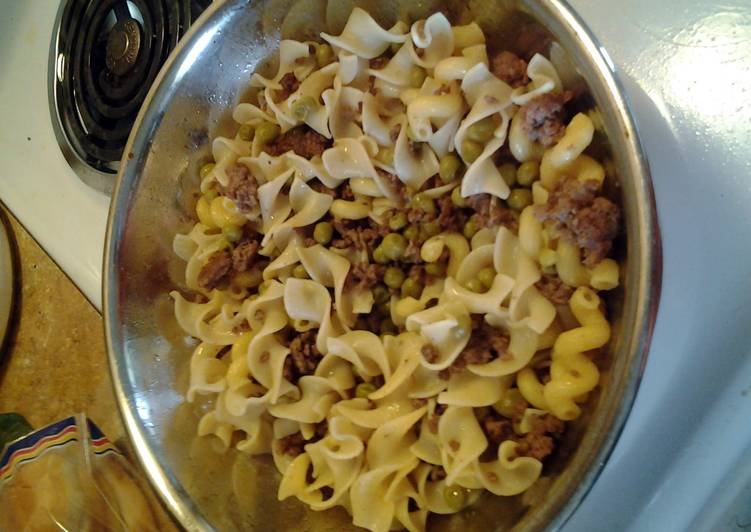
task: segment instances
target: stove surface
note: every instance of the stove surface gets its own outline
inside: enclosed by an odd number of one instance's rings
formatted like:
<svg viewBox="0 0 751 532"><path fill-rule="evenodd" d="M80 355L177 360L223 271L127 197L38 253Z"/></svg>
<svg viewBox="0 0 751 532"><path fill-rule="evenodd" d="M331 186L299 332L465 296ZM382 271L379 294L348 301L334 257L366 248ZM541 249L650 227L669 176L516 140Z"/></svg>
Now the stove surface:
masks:
<svg viewBox="0 0 751 532"><path fill-rule="evenodd" d="M739 530L751 522L751 365L751 103L751 67L751 4L746 0L696 2L640 0L570 0L612 58L630 100L652 170L664 247L662 298L650 354L634 408L613 455L586 500L564 529L568 530ZM96 306L100 307L101 264L109 197L85 185L69 167L57 146L47 103L47 60L57 5L46 0L4 3L0 33L0 198Z"/></svg>

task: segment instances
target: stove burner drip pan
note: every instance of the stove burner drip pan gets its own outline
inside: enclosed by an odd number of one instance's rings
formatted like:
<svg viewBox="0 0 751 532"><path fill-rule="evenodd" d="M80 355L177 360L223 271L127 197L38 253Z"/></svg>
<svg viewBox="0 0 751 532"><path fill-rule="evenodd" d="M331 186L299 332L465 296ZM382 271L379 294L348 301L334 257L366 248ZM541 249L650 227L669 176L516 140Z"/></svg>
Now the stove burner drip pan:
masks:
<svg viewBox="0 0 751 532"><path fill-rule="evenodd" d="M62 151L71 166L83 181L102 192L110 193L131 128L146 95L161 66L191 23L205 7L202 2L183 0L68 0L61 3L56 20L49 65L49 92L53 126Z"/></svg>

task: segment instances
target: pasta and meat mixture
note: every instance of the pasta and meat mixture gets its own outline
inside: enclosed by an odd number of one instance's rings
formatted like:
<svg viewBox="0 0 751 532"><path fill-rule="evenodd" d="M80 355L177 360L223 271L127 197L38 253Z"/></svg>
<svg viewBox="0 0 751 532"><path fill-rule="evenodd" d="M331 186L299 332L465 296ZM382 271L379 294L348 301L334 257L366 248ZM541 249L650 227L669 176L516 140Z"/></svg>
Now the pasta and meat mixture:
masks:
<svg viewBox="0 0 751 532"><path fill-rule="evenodd" d="M191 294L172 293L178 323L198 343L190 362L189 402L199 395L212 396L211 408L200 420L198 431L249 454L271 453L281 476L278 498L296 497L315 511L342 505L358 526L379 532L397 528L424 530L429 513L452 514L474 504L484 491L508 497L525 491L539 478L545 461L598 382L597 351L609 342L610 330L598 292L618 286L619 265L608 256L620 225L620 208L603 195L604 166L586 152L596 130L588 114L571 112L572 93L563 86L554 63L539 53L525 59L505 50L490 56L478 24L452 26L444 14L384 29L359 7L353 11L341 35L321 34L322 42L281 41L277 75L269 79L257 73L250 79L256 96L234 108L237 136L213 140L213 162L202 167L196 224L188 234L175 236L174 251L187 262L186 284Z"/></svg>

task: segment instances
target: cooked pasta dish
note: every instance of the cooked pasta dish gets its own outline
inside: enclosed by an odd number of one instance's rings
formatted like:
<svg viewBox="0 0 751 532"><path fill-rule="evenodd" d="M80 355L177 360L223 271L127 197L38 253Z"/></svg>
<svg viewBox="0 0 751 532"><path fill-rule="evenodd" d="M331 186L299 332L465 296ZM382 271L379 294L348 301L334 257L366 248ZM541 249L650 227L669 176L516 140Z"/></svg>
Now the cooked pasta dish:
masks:
<svg viewBox="0 0 751 532"><path fill-rule="evenodd" d="M186 261L184 293L172 292L178 324L197 342L190 363L189 402L201 395L213 399L198 425L198 435L213 435L224 445L252 455L270 453L280 473L279 499L295 497L317 512L342 505L356 525L374 531L425 530L429 514L453 514L473 505L484 492L507 497L523 493L536 482L570 421L576 419L599 381L598 350L608 343L611 330L600 294L619 285L619 264L609 255L620 226L620 208L603 194L606 167L590 148L597 125L574 90L564 86L554 60L530 49L528 55L490 50L477 23L454 27L441 12L413 23L383 28L366 12L356 7L340 35L321 34L320 42L281 40L275 76L252 75L253 97L233 108L236 136L213 139L212 160L201 167L195 226L174 239L174 252Z"/></svg>

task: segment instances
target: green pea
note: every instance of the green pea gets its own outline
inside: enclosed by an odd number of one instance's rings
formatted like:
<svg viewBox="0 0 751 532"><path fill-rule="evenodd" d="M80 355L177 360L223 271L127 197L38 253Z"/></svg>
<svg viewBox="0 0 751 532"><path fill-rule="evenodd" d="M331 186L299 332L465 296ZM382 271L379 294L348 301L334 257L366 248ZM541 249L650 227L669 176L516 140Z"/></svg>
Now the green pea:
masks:
<svg viewBox="0 0 751 532"><path fill-rule="evenodd" d="M277 138L280 133L280 129L278 125L270 122L263 122L257 126L255 134L260 144L264 145L272 141Z"/></svg>
<svg viewBox="0 0 751 532"><path fill-rule="evenodd" d="M215 199L218 197L218 192L213 188L208 189L204 194L205 199L210 203Z"/></svg>
<svg viewBox="0 0 751 532"><path fill-rule="evenodd" d="M409 81L411 86L415 88L420 88L423 84L425 80L427 75L425 69L416 66L411 69Z"/></svg>
<svg viewBox="0 0 751 532"><path fill-rule="evenodd" d="M512 210L519 211L532 204L532 194L529 189L517 188L512 190L507 200L508 205Z"/></svg>
<svg viewBox="0 0 751 532"><path fill-rule="evenodd" d="M406 278L401 286L401 293L402 297L412 297L419 300L423 288L420 283L411 278Z"/></svg>
<svg viewBox="0 0 751 532"><path fill-rule="evenodd" d="M466 505L466 491L462 488L458 486L445 486L443 493L444 500L449 508L455 511L461 510Z"/></svg>
<svg viewBox="0 0 751 532"><path fill-rule="evenodd" d="M489 116L469 126L466 133L466 138L472 141L483 144L489 141L493 136L496 126L492 116Z"/></svg>
<svg viewBox="0 0 751 532"><path fill-rule="evenodd" d="M411 241L417 240L419 237L419 228L415 225L411 225L406 228L403 232L404 237Z"/></svg>
<svg viewBox="0 0 751 532"><path fill-rule="evenodd" d="M439 164L439 176L444 183L450 183L455 181L459 175L459 171L461 167L461 161L455 154L449 153L442 157Z"/></svg>
<svg viewBox="0 0 751 532"><path fill-rule="evenodd" d="M435 214L436 208L434 200L430 197L423 193L418 193L412 198L411 203L412 207L421 210L427 214Z"/></svg>
<svg viewBox="0 0 751 532"><path fill-rule="evenodd" d="M515 166L511 163L505 163L498 167L498 169L503 179L509 187L513 186L515 184L517 177L517 171Z"/></svg>
<svg viewBox="0 0 751 532"><path fill-rule="evenodd" d="M389 220L388 225L389 223L389 228L393 230L397 230L401 229L406 226L408 222L406 214L403 212L398 212L392 216Z"/></svg>
<svg viewBox="0 0 751 532"><path fill-rule="evenodd" d="M408 243L405 237L398 233L388 233L383 239L380 246L383 250L384 254L391 260L398 260L403 257Z"/></svg>
<svg viewBox="0 0 751 532"><path fill-rule="evenodd" d="M316 49L316 61L319 68L321 68L333 62L334 58L334 54L332 49L329 44L319 44Z"/></svg>
<svg viewBox="0 0 751 532"><path fill-rule="evenodd" d="M374 384L364 382L357 385L355 389L355 397L360 398L367 398L370 394L374 393L377 389Z"/></svg>
<svg viewBox="0 0 751 532"><path fill-rule="evenodd" d="M441 227L437 221L430 221L432 222L427 222L423 224L421 228L423 233L424 233L425 239L429 238L438 234L441 232Z"/></svg>
<svg viewBox="0 0 751 532"><path fill-rule="evenodd" d="M303 121L308 117L309 113L315 110L318 104L314 98L310 96L303 96L295 101L291 106L291 111L296 120Z"/></svg>
<svg viewBox="0 0 751 532"><path fill-rule="evenodd" d="M373 250L372 256L374 261L379 264L385 264L391 261L385 253L382 247L379 246Z"/></svg>
<svg viewBox="0 0 751 532"><path fill-rule="evenodd" d="M377 285L373 290L374 300L376 304L382 304L388 302L390 299L391 293L382 285Z"/></svg>
<svg viewBox="0 0 751 532"><path fill-rule="evenodd" d="M293 277L300 279L304 279L308 278L308 274L305 268L302 264L297 264L293 269L292 273Z"/></svg>
<svg viewBox="0 0 751 532"><path fill-rule="evenodd" d="M443 263L436 262L432 263L425 264L425 270L428 275L435 277L443 277L446 272L446 265Z"/></svg>
<svg viewBox="0 0 751 532"><path fill-rule="evenodd" d="M386 318L381 322L380 327L380 334L391 334L393 335L398 333L398 329L390 318Z"/></svg>
<svg viewBox="0 0 751 532"><path fill-rule="evenodd" d="M517 182L520 186L529 187L539 176L539 163L536 161L527 161L520 165L517 171Z"/></svg>
<svg viewBox="0 0 751 532"><path fill-rule="evenodd" d="M465 224L463 229L463 233L466 238L470 239L476 234L479 229L478 225L474 216L472 216Z"/></svg>
<svg viewBox="0 0 751 532"><path fill-rule="evenodd" d="M463 209L466 205L466 201L461 195L461 186L458 186L452 190L451 197L452 203L456 206Z"/></svg>
<svg viewBox="0 0 751 532"><path fill-rule="evenodd" d="M394 160L394 152L393 148L389 147L383 147L379 149L379 150L375 158L385 164L392 165Z"/></svg>
<svg viewBox="0 0 751 532"><path fill-rule="evenodd" d="M252 141L255 131L252 125L248 124L244 124L240 126L238 131L238 135L240 139L247 142Z"/></svg>
<svg viewBox="0 0 751 532"><path fill-rule="evenodd" d="M474 161L482 154L483 150L483 146L478 143L468 139L465 139L461 145L461 154L464 160L471 164Z"/></svg>
<svg viewBox="0 0 751 532"><path fill-rule="evenodd" d="M314 240L318 243L322 245L327 245L331 240L333 236L333 227L331 223L327 222L319 222L314 226L313 236Z"/></svg>
<svg viewBox="0 0 751 532"><path fill-rule="evenodd" d="M202 179L206 178L213 170L215 166L215 163L205 163L200 169L199 174Z"/></svg>
<svg viewBox="0 0 751 532"><path fill-rule="evenodd" d="M242 237L243 233L241 228L235 225L230 224L224 227L222 231L225 238L230 242L238 242Z"/></svg>
<svg viewBox="0 0 751 532"><path fill-rule="evenodd" d="M403 282L404 282L405 276L404 272L400 268L392 266L386 269L383 280L386 285L391 288L395 289L401 287Z"/></svg>
<svg viewBox="0 0 751 532"><path fill-rule="evenodd" d="M496 273L495 269L491 267L486 267L481 270L478 274L478 278L484 287L488 289L492 286L495 279Z"/></svg>
<svg viewBox="0 0 751 532"><path fill-rule="evenodd" d="M473 292L480 293L485 291L485 288L482 282L479 279L473 278L465 282L465 287L469 290Z"/></svg>

